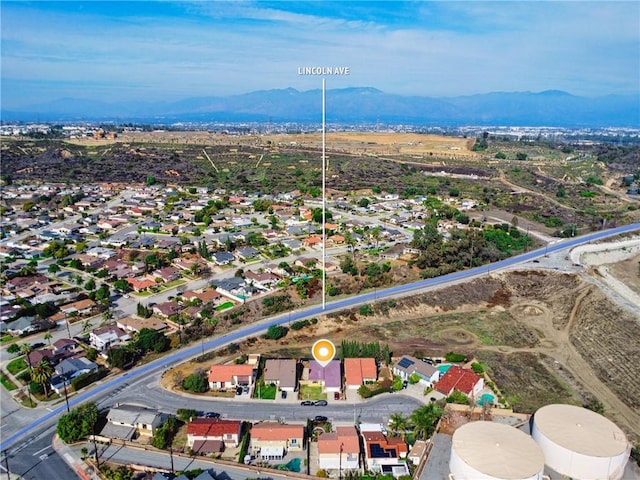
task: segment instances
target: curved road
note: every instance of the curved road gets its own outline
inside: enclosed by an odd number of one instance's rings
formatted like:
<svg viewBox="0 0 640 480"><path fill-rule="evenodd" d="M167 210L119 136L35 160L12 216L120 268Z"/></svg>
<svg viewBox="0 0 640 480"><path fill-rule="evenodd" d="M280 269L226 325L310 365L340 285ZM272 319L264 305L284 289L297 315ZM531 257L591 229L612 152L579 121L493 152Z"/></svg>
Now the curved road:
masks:
<svg viewBox="0 0 640 480"><path fill-rule="evenodd" d="M130 386L133 381L144 378L149 379L153 373L157 373L171 365L182 362L201 353L203 349L209 350L219 348L228 343L237 341L264 332L269 326L282 324L312 316L336 311L385 298L404 296L421 290L477 277L493 271L510 267L556 251L565 250L594 241L621 234L640 230L640 222L609 230L596 232L585 236L562 240L548 246L488 265L454 273L444 276L389 288L327 303L324 311L321 305L316 305L294 312L283 314L254 324L241 329L173 353L129 372L80 394L69 401L71 408L92 399L103 398L116 390L120 391ZM1 439L0 450L9 449L24 437L42 430L61 414L65 413L66 407L62 404L34 422L24 427L9 437Z"/></svg>

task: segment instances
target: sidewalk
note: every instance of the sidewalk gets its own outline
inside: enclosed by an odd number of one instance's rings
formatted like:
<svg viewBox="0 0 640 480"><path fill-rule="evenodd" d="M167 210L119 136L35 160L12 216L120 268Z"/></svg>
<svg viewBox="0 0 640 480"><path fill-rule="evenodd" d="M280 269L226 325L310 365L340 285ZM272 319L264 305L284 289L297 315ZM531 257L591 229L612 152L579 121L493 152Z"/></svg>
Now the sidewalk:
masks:
<svg viewBox="0 0 640 480"><path fill-rule="evenodd" d="M73 449L59 439L58 435L54 435L52 445L54 449L60 456L78 476L80 478L84 480L102 480L96 474L91 467L90 467L79 457L77 455Z"/></svg>

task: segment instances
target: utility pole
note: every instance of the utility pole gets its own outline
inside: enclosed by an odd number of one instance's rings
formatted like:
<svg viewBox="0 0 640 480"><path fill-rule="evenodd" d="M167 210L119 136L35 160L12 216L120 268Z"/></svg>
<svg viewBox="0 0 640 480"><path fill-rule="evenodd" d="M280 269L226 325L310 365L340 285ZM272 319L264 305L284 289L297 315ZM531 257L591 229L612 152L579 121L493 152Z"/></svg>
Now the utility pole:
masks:
<svg viewBox="0 0 640 480"><path fill-rule="evenodd" d="M5 450L3 451L4 455L4 460L7 478L9 480L11 480L8 461L8 454L7 450Z"/></svg>
<svg viewBox="0 0 640 480"><path fill-rule="evenodd" d="M63 368L61 368L61 375L63 382L63 386L64 390L67 413L71 412L70 411L68 399L68 394L66 384L66 380L65 373Z"/></svg>
<svg viewBox="0 0 640 480"><path fill-rule="evenodd" d="M172 475L173 474L175 473L173 455L173 451L171 443L169 446L170 450L171 471Z"/></svg>
<svg viewBox="0 0 640 480"><path fill-rule="evenodd" d="M326 145L326 107L325 80L323 77L322 82L322 309L324 312L326 305L326 241L327 243L326 234Z"/></svg>
<svg viewBox="0 0 640 480"><path fill-rule="evenodd" d="M342 480L342 463L343 445L344 447L343 443L341 443L340 448L339 468L339 480Z"/></svg>

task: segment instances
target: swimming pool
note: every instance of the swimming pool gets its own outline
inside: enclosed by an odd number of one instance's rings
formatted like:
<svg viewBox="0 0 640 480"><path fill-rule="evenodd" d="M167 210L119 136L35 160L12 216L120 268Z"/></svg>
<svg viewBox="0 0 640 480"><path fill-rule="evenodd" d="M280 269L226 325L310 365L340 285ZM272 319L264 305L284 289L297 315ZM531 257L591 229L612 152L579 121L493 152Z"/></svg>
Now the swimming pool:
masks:
<svg viewBox="0 0 640 480"><path fill-rule="evenodd" d="M484 393L477 402L477 406L481 406L486 402L491 405L493 405L495 399L493 395L488 393Z"/></svg>
<svg viewBox="0 0 640 480"><path fill-rule="evenodd" d="M452 365L453 364L441 364L436 366L437 370L439 370L441 375L444 375L449 369Z"/></svg>

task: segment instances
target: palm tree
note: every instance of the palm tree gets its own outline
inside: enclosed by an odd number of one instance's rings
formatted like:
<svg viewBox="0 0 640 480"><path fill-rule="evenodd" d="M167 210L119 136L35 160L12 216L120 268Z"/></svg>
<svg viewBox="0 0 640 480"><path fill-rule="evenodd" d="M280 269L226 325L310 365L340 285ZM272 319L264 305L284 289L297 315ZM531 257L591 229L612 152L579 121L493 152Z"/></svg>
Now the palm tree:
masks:
<svg viewBox="0 0 640 480"><path fill-rule="evenodd" d="M442 407L436 403L429 403L431 404L424 405L414 410L410 416L411 423L413 424L414 432L416 438L423 439L427 439L434 426L443 413Z"/></svg>
<svg viewBox="0 0 640 480"><path fill-rule="evenodd" d="M409 426L409 419L399 412L391 414L389 421L389 426L391 430L394 435L400 435L403 439Z"/></svg>
<svg viewBox="0 0 640 480"><path fill-rule="evenodd" d="M52 377L54 370L53 368L47 359L43 359L33 367L31 376L33 381L42 385L45 391L45 398L49 397L48 396L48 391L47 384L50 378Z"/></svg>
<svg viewBox="0 0 640 480"><path fill-rule="evenodd" d="M53 337L51 333L49 332L48 332L44 335L44 339L48 341L49 345L50 348L51 346L51 341Z"/></svg>
<svg viewBox="0 0 640 480"><path fill-rule="evenodd" d="M82 329L83 333L87 333L90 329L91 331L92 325L90 319L86 319L83 323L82 325Z"/></svg>
<svg viewBox="0 0 640 480"><path fill-rule="evenodd" d="M30 344L25 343L20 346L20 352L24 355L27 360L28 365L31 370L32 368L30 357L30 354L33 350Z"/></svg>

